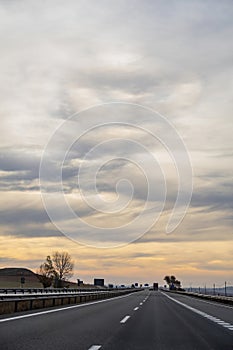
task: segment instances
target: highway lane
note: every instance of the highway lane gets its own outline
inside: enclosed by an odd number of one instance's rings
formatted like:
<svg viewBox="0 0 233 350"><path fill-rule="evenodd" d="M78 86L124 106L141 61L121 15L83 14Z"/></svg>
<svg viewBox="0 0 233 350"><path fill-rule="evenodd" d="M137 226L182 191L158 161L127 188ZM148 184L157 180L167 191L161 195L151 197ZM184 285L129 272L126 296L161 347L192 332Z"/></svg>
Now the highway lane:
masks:
<svg viewBox="0 0 233 350"><path fill-rule="evenodd" d="M151 291L145 291L118 298L79 305L72 307L64 307L55 312L51 309L40 314L30 312L0 317L0 350L53 349L104 350L136 350L153 349L168 350L172 349L197 350L222 350L233 350L233 330L215 322L195 312L191 308L202 311L222 320L226 323L231 321L232 310L218 306L209 304L204 306L199 300L191 301L186 298L181 299L180 296ZM30 316L25 318L16 318L19 316Z"/></svg>
<svg viewBox="0 0 233 350"><path fill-rule="evenodd" d="M139 311L136 317L132 317L131 321L125 326L120 335L116 335L110 342L106 343L103 349L126 349L130 350L145 349L159 349L163 350L170 349L198 350L205 349L227 349L233 349L233 331L226 329L222 326L211 321L178 304L160 293L153 292L150 296L148 300Z"/></svg>

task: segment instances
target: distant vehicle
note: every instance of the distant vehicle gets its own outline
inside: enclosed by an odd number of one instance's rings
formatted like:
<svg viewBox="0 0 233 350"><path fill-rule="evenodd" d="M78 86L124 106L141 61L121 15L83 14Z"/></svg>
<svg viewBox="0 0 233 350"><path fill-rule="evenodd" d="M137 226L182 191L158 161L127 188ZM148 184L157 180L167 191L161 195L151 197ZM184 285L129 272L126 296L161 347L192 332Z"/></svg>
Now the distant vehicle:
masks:
<svg viewBox="0 0 233 350"><path fill-rule="evenodd" d="M158 291L158 283L154 282L156 283L153 283L153 290Z"/></svg>

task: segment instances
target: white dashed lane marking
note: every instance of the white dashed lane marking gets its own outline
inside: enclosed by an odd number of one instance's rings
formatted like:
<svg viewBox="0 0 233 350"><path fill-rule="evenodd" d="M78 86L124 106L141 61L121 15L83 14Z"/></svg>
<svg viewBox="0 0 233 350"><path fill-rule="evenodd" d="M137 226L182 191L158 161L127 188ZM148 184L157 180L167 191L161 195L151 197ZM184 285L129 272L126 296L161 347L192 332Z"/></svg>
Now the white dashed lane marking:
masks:
<svg viewBox="0 0 233 350"><path fill-rule="evenodd" d="M140 308L138 307L136 307L135 306L134 311L136 311Z"/></svg>
<svg viewBox="0 0 233 350"><path fill-rule="evenodd" d="M126 316L119 322L123 324L127 322L127 320L131 317L127 315L128 316Z"/></svg>

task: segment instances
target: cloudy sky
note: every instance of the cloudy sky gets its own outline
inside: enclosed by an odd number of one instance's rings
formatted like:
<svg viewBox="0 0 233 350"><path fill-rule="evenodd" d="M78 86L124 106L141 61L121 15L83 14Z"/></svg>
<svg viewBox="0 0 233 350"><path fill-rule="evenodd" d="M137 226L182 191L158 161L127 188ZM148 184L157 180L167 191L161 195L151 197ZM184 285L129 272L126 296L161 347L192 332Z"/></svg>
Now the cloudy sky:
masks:
<svg viewBox="0 0 233 350"><path fill-rule="evenodd" d="M226 281L233 285L233 215L232 148L233 66L233 4L231 0L217 1L101 1L0 1L1 50L0 61L0 114L1 118L0 175L0 241L0 267L21 266L36 270L46 255L56 250L67 250L75 260L75 277L90 281L95 277L103 277L109 282L117 283L162 281L165 274L174 274L186 285L216 284L220 287ZM167 226L173 214L178 223L172 232L168 233ZM193 184L192 198L189 206L190 189Z"/></svg>

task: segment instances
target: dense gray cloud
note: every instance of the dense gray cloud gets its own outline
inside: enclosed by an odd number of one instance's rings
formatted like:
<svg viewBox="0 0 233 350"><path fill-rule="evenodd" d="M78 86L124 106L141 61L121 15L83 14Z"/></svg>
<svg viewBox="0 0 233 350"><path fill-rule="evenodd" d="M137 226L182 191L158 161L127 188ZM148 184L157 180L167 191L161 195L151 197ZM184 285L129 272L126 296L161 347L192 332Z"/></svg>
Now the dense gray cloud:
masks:
<svg viewBox="0 0 233 350"><path fill-rule="evenodd" d="M9 149L1 149L0 160L0 164L1 168L0 170L7 171L27 171L34 172L34 178L39 176L38 175L38 163L41 159L35 157L35 154L31 153L28 152L31 150L27 150L23 149L21 150L15 149L17 150Z"/></svg>
<svg viewBox="0 0 233 350"><path fill-rule="evenodd" d="M11 208L10 212L9 209L5 210L1 210L0 212L1 218L2 216L1 224L10 224L15 223L15 225L20 225L24 224L35 223L39 224L48 222L49 221L48 216L46 212L42 207L41 210L37 210L34 208L26 207L28 208Z"/></svg>
<svg viewBox="0 0 233 350"><path fill-rule="evenodd" d="M197 210L196 215L216 213L216 225L227 228L222 239L229 237L232 230L232 166L230 160L232 156L232 67L233 7L231 1L192 1L173 1L168 4L162 1L120 1L116 3L105 1L69 1L66 7L62 1L46 1L42 3L26 1L2 1L0 6L1 40L0 75L1 116L0 183L2 192L24 193L27 198L39 192L39 166L44 147L57 127L72 114L98 103L113 101L121 101L143 104L164 114L172 121L184 140L190 153L195 177L193 197L190 210ZM126 164L123 156L134 157L137 152L131 147L115 149L109 144L96 154L103 164L110 151L120 158L105 165L99 170L97 187L99 192L112 198L116 193L116 182L122 177L131 179L134 186L134 201L131 208L131 216L136 215L146 196L147 187L142 175L130 164ZM15 228L16 235L35 236L53 235L53 230L44 231L39 226L50 222L44 209L31 200L31 208L19 208L12 201L10 207L1 202L1 223ZM64 193L77 195L80 189L77 179L82 162L88 151L105 138L100 129L86 135L70 149L62 170ZM177 181L175 170L165 154L160 155L163 147L145 135L124 129L124 138L127 133L148 147L150 151L157 153L166 176L168 191L166 209L171 209L176 199ZM190 216L189 231L191 235L181 232L177 234L177 239L185 240L196 239L212 239L217 237L217 230L212 235L208 232L200 233L206 230L203 217L199 221ZM56 189L57 179L54 175L59 167L54 151L46 174L49 188ZM96 220L96 211L69 199L74 209L82 217ZM144 239L174 241L175 237L158 235L157 231L148 234ZM161 182L156 173L154 177L157 188L154 194L155 201L161 199ZM105 131L114 137L123 132L117 127ZM82 166L84 174L88 175L92 165L91 160ZM38 228L25 227L33 222ZM120 195L128 195L123 186ZM88 190L88 180L82 186ZM211 225L212 220L207 220L206 226ZM91 237L91 231L84 234ZM138 157L144 158L143 151ZM134 119L138 121L136 113Z"/></svg>

